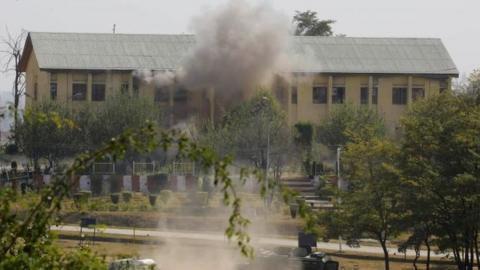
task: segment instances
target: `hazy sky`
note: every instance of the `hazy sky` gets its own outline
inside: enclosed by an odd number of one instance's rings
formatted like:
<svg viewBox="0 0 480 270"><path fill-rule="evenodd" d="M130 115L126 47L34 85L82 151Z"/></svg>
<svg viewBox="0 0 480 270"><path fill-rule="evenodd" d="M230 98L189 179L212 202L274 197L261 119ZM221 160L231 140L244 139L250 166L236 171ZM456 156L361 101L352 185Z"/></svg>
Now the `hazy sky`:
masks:
<svg viewBox="0 0 480 270"><path fill-rule="evenodd" d="M320 19L335 19L334 31L348 36L369 37L437 37L442 39L461 73L468 73L480 65L480 0L404 0L400 1L384 0L337 0L333 1L313 0L271 0L266 2L289 17L293 16L295 10L313 10L318 12ZM175 0L171 1L159 0L0 0L0 36L5 36L5 26L9 28L10 32L17 33L22 29L31 31L70 32L111 32L113 24L117 24L117 33L190 33L192 17L201 15L207 9L227 1L228 0ZM11 90L10 77L0 74L0 92ZM5 94L2 94L1 103L5 103Z"/></svg>

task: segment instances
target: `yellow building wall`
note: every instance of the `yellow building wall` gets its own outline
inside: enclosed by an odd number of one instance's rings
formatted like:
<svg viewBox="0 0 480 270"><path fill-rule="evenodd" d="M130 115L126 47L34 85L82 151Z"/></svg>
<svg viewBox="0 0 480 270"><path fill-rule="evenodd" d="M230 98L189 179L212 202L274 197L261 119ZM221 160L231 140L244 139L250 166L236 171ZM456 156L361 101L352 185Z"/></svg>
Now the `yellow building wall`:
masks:
<svg viewBox="0 0 480 270"><path fill-rule="evenodd" d="M412 102L411 97L411 89L417 87L425 88L425 98L439 93L441 88L452 87L449 79L439 79L420 76L398 75L388 75L374 76L367 74L354 75L336 74L304 74L291 76L290 84L287 88L287 95L282 104L287 113L289 124L292 125L300 121L318 124L327 118L329 114L337 105L332 103L332 87L339 86L345 87L345 98L344 102L360 106L360 87L378 87L378 104L370 104L361 106L369 106L377 111L384 119L389 131L394 132L399 123L400 119ZM119 93L123 82L129 82L129 93L133 94L133 76L131 71L56 71L52 72L40 70L34 52L31 53L26 69L26 106L32 105L35 95L35 84L37 84L37 101L50 99L50 82L53 73L56 78L57 86L57 101L69 104L82 104L82 102L91 102L92 86L93 81L100 78L106 83L106 99ZM195 112L202 117L210 117L209 91L190 91L188 104L173 104L174 92L172 88L169 102L159 103L160 106L172 112L185 109ZM86 101L72 101L72 83L78 80L87 81L87 96ZM396 86L408 87L408 105L393 105L392 100L392 89ZM155 85L139 79L139 95L154 102L155 92ZM312 89L315 85L327 87L327 104L314 104ZM297 104L291 104L291 90L293 86L297 87ZM369 98L371 102L371 90Z"/></svg>

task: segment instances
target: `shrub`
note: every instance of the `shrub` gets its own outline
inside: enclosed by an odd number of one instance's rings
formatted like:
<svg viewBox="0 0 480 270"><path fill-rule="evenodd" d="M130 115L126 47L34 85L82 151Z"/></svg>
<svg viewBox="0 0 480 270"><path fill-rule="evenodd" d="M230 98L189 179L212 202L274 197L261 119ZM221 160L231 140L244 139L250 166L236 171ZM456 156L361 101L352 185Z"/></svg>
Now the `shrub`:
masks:
<svg viewBox="0 0 480 270"><path fill-rule="evenodd" d="M126 192L126 191L122 193L122 197L124 202L127 203L129 203L130 202L132 198L132 193L130 192Z"/></svg>
<svg viewBox="0 0 480 270"><path fill-rule="evenodd" d="M120 196L118 193L115 193L110 195L112 203L117 204L118 204Z"/></svg>
<svg viewBox="0 0 480 270"><path fill-rule="evenodd" d="M91 189L93 194L96 195L101 195L102 193L102 185L103 177L100 175L92 175L91 178Z"/></svg>
<svg viewBox="0 0 480 270"><path fill-rule="evenodd" d="M73 196L73 198L75 205L78 209L81 209L83 205L84 205L89 202L88 201L91 196L91 192L87 191L84 191L76 193Z"/></svg>
<svg viewBox="0 0 480 270"><path fill-rule="evenodd" d="M160 193L160 198L163 203L163 204L167 204L170 199L171 199L172 195L172 191L168 190L162 190Z"/></svg>
<svg viewBox="0 0 480 270"><path fill-rule="evenodd" d="M149 202L152 207L156 205L157 195L150 194L149 197Z"/></svg>

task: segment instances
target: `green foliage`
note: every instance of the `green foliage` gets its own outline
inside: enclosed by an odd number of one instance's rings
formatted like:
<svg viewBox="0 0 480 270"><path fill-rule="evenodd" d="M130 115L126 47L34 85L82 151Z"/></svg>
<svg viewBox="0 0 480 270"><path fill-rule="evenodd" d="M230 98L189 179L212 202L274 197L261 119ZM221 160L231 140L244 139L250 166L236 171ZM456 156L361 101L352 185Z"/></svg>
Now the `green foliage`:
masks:
<svg viewBox="0 0 480 270"><path fill-rule="evenodd" d="M479 226L480 200L480 107L472 96L457 96L449 92L444 93L416 103L402 121L404 129L404 142L402 146L402 168L405 179L403 187L406 201L410 202L409 209L414 217L412 222L417 230L434 237L439 249L452 252L459 269L473 265L473 258L460 254L478 254L477 239Z"/></svg>
<svg viewBox="0 0 480 270"><path fill-rule="evenodd" d="M319 20L317 17L317 12L312 11L308 10L303 12L297 11L293 18L293 21L296 26L295 33L296 36L332 36L333 34L331 24L336 22L333 20Z"/></svg>
<svg viewBox="0 0 480 270"><path fill-rule="evenodd" d="M342 160L344 165L343 175L349 182L348 190L340 192L340 201L336 206L334 223L328 224L330 228L348 239L357 239L364 237L376 239L384 249L385 269L389 269L389 260L386 245L387 240L399 234L402 230L404 225L402 221L405 217L399 188L401 176L397 168L399 150L397 146L385 139L375 138L368 140L358 137L346 145Z"/></svg>
<svg viewBox="0 0 480 270"><path fill-rule="evenodd" d="M133 196L131 192L124 191L123 193L122 191L122 196L123 200L125 203L129 203L131 201L132 197Z"/></svg>
<svg viewBox="0 0 480 270"><path fill-rule="evenodd" d="M69 156L78 151L77 146L78 141L75 139L75 135L79 130L75 123L70 117L70 113L67 109L58 104L50 102L43 102L34 104L26 110L22 122L17 124L16 137L20 148L25 155L33 160L36 166L39 159L43 158L48 160L51 164L61 158Z"/></svg>
<svg viewBox="0 0 480 270"><path fill-rule="evenodd" d="M162 203L166 205L172 197L173 196L172 191L168 190L162 190L160 193L160 198L162 202Z"/></svg>
<svg viewBox="0 0 480 270"><path fill-rule="evenodd" d="M378 137L383 137L385 134L385 128L383 119L377 113L377 112L364 106L356 106L352 104L337 105L330 115L327 120L321 123L318 130L318 138L320 142L328 146L330 149L335 150L339 146L343 146L352 141L354 136L359 136L365 140L369 140L371 136Z"/></svg>
<svg viewBox="0 0 480 270"><path fill-rule="evenodd" d="M157 129L161 120L161 112L153 102L139 97L129 97L125 95L110 97L100 105L88 102L80 107L71 108L69 104L62 104L49 101L39 101L26 110L23 121L18 125L16 134L20 148L27 157L31 158L35 163L42 158L47 159L51 166L61 158L70 157L83 151L97 149L105 142L110 140L128 129L135 130L141 129L146 121L150 121ZM134 155L130 151L127 156Z"/></svg>
<svg viewBox="0 0 480 270"><path fill-rule="evenodd" d="M291 154L291 131L287 124L286 115L276 100L270 93L263 91L259 91L253 98L228 111L220 123L214 129L208 127L200 141L212 147L220 155L233 155L237 158L251 162L257 168L265 169L267 165L267 151L270 151L270 162L269 167L277 165L281 167L284 163L287 155Z"/></svg>

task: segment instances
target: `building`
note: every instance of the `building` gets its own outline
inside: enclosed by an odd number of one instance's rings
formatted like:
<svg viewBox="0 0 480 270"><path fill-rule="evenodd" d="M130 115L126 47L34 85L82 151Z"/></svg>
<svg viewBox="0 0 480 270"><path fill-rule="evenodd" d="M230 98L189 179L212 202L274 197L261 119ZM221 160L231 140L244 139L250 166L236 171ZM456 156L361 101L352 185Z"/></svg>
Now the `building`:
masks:
<svg viewBox="0 0 480 270"><path fill-rule="evenodd" d="M451 79L458 76L458 70L440 39L424 38L361 38L339 37L292 37L290 56L300 61L292 68L291 81L276 84L275 94L287 112L290 125L302 120L318 123L327 117L330 111L338 104L349 103L368 106L377 110L384 118L389 129L394 130L401 115L411 103L420 98L425 98L451 88ZM49 99L67 103L100 102L119 92L142 95L170 110L177 120L192 112L207 117L212 117L215 103L213 94L208 91L189 91L181 87L158 87L137 78L134 74L136 70L173 71L179 67L182 59L195 44L195 37L191 35L88 34L70 33L43 33L33 32L28 35L20 65L26 76L26 106L40 99Z"/></svg>

